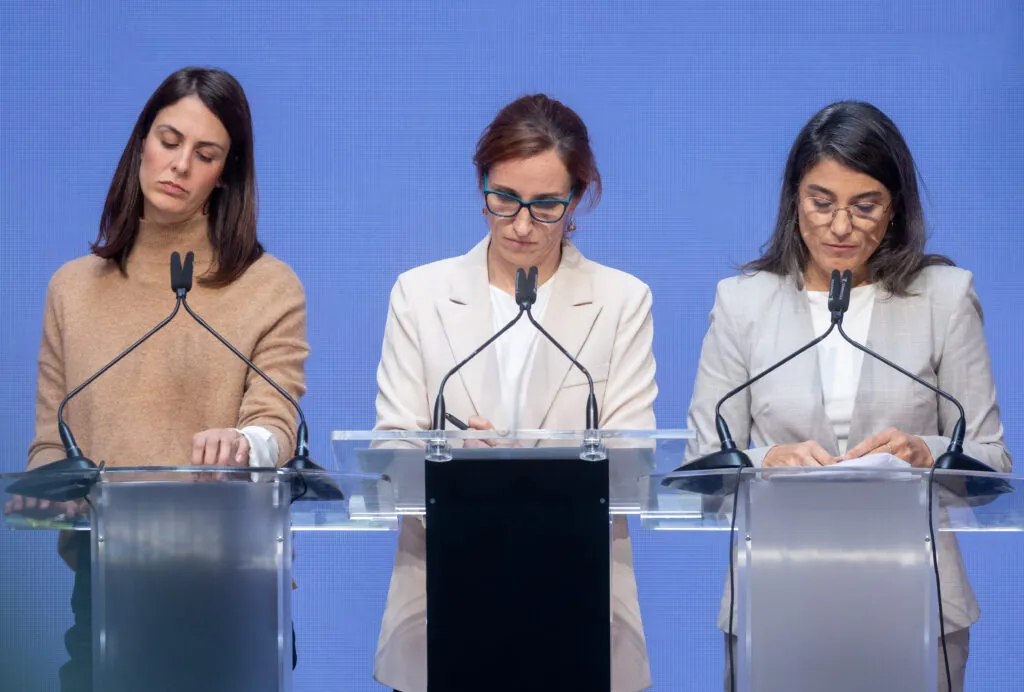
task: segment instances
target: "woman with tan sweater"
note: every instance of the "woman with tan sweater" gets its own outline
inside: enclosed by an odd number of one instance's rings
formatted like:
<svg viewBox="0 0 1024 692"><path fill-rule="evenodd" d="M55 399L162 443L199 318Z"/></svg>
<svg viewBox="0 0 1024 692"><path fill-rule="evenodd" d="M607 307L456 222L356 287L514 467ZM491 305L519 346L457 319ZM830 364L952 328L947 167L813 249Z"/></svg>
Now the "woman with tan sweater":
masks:
<svg viewBox="0 0 1024 692"><path fill-rule="evenodd" d="M244 91L231 75L215 69L184 68L168 77L144 105L111 182L92 254L67 263L54 274L48 289L39 364L35 438L29 449L30 469L64 457L56 420L57 407L65 395L165 316L175 301L168 281L170 253L194 251L196 283L188 298L195 310L296 399L305 392L304 363L309 351L305 335L305 297L302 285L290 267L265 253L256 234L257 200L251 117ZM290 404L191 319L177 319L78 395L67 405L65 417L86 456L110 466L181 465L189 464L275 466L287 458L295 443L296 415ZM92 690L89 538L80 533L62 544L62 554L76 572L72 606L76 621L65 637L71 660L60 670L63 691Z"/></svg>

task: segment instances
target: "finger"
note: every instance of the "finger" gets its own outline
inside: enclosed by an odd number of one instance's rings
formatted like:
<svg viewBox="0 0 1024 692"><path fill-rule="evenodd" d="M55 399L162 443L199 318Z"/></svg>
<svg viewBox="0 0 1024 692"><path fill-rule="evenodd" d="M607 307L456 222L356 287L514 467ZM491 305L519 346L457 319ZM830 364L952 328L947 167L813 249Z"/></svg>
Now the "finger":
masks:
<svg viewBox="0 0 1024 692"><path fill-rule="evenodd" d="M240 466L248 466L251 448L248 438L241 434L237 446L235 456L235 463Z"/></svg>
<svg viewBox="0 0 1024 692"><path fill-rule="evenodd" d="M227 439L218 436L218 451L216 457L216 465L221 466L229 466L235 457L235 453L237 448L237 438Z"/></svg>
<svg viewBox="0 0 1024 692"><path fill-rule="evenodd" d="M203 462L203 456L206 444L205 441L205 436L201 433L194 435L193 440L191 461L192 465L201 465Z"/></svg>
<svg viewBox="0 0 1024 692"><path fill-rule="evenodd" d="M482 417L473 415L468 419L467 424L471 429L483 430L494 429L493 424L488 420Z"/></svg>
<svg viewBox="0 0 1024 692"><path fill-rule="evenodd" d="M810 467L819 467L823 465L814 457L809 449L805 449L799 458L800 464L801 466Z"/></svg>
<svg viewBox="0 0 1024 692"><path fill-rule="evenodd" d="M854 459L865 455L880 446L884 446L885 442L881 440L882 432L862 441L849 450L842 458L844 460Z"/></svg>
<svg viewBox="0 0 1024 692"><path fill-rule="evenodd" d="M216 465L220 444L219 438L215 437L211 437L206 440L204 448L202 463L204 465Z"/></svg>
<svg viewBox="0 0 1024 692"><path fill-rule="evenodd" d="M835 463L836 459L819 444L815 442L811 442L808 446L808 450L812 458L821 466L830 465Z"/></svg>

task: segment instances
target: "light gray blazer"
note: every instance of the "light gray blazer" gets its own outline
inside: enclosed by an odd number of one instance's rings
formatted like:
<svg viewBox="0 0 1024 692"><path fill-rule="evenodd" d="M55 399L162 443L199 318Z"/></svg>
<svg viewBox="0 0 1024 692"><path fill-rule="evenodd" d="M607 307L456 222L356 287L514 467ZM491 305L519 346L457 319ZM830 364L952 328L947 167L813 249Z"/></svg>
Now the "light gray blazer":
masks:
<svg viewBox="0 0 1024 692"><path fill-rule="evenodd" d="M486 255L489 240L485 239L465 255L418 267L401 275L393 288L378 371L377 429L428 429L439 382L448 371L494 333ZM650 289L633 276L589 261L571 244L564 246L554 289L541 324L592 374L599 405L599 427L617 429L654 429L656 387ZM402 526L375 662L375 678L382 684L408 692L426 692L425 529L421 521L404 520ZM612 560L612 692L636 692L652 685L639 607L627 524L622 516L613 521ZM527 387L528 401L522 428L582 429L588 388L586 378L546 340L540 340ZM499 430L506 428L495 349L489 347L449 381L445 391L446 409L465 421L472 414L488 418ZM488 680L480 680L479 689L489 689Z"/></svg>
<svg viewBox="0 0 1024 692"><path fill-rule="evenodd" d="M969 271L940 266L926 268L913 280L909 297L892 297L879 290L871 317L867 346L960 400L967 414L965 452L1001 472L1010 472L1012 461L1004 441L987 346L982 327L982 312ZM689 424L698 434L687 447L688 460L720 449L714 421L714 405L723 394L815 338L807 297L792 278L761 272L753 275L734 277L720 281L701 355L689 413ZM833 455L838 455L838 442L825 411L816 349L811 349L727 402L721 410L738 447L745 448L756 467L773 445L815 440ZM849 447L889 427L922 437L936 459L945 451L958 415L955 406L865 354L851 422ZM953 533L943 532L939 542L940 575L947 632L970 626L980 615ZM719 626L725 629L727 612L719 617Z"/></svg>

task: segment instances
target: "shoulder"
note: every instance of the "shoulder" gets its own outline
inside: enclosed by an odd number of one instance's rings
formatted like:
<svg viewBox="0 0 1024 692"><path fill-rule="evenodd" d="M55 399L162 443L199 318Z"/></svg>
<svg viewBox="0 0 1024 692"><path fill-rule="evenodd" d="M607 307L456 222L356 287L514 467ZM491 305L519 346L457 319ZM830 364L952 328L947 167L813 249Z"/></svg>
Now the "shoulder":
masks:
<svg viewBox="0 0 1024 692"><path fill-rule="evenodd" d="M981 306L974 289L973 274L968 270L951 266L930 266L921 270L911 283L908 290L911 296L918 296L929 303L933 312L940 320L969 306L981 314Z"/></svg>
<svg viewBox="0 0 1024 692"><path fill-rule="evenodd" d="M305 293L303 285L295 271L285 262L268 253L264 253L257 261L252 264L236 282L249 291L272 292L281 295L300 296L304 297Z"/></svg>
<svg viewBox="0 0 1024 692"><path fill-rule="evenodd" d="M451 276L464 268L465 256L458 256L432 262L415 267L400 274L395 285L399 285L408 290L425 289L430 288L435 291L439 283L447 283Z"/></svg>
<svg viewBox="0 0 1024 692"><path fill-rule="evenodd" d="M909 289L911 294L927 295L934 300L953 294L962 296L972 289L973 283L973 274L969 271L958 267L941 265L925 267L920 271L910 284Z"/></svg>
<svg viewBox="0 0 1024 692"><path fill-rule="evenodd" d="M82 282L99 279L109 274L119 272L115 261L103 259L94 255L87 255L69 261L62 265L52 276L49 283L51 291L62 291L74 286L79 286Z"/></svg>
<svg viewBox="0 0 1024 692"><path fill-rule="evenodd" d="M742 274L726 278L718 282L716 290L715 304L716 308L728 310L738 310L742 306L751 313L757 314L761 312L768 303L775 299L784 288L794 284L789 277L762 271L746 274Z"/></svg>
<svg viewBox="0 0 1024 692"><path fill-rule="evenodd" d="M650 294L650 287L639 278L630 273L581 257L580 270L589 276L595 291L604 298L609 299L618 298L627 303L634 302Z"/></svg>
<svg viewBox="0 0 1024 692"><path fill-rule="evenodd" d="M120 276L120 269L116 261L101 258L91 254L68 261L55 271L48 284L47 295L48 300L59 303L69 300L75 300L107 284L109 278Z"/></svg>

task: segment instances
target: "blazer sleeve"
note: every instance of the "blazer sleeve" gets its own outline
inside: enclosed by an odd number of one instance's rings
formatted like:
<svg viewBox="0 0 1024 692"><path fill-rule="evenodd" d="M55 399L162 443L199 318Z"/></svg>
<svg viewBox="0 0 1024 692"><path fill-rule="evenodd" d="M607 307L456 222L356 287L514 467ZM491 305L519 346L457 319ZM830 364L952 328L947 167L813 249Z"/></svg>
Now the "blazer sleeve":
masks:
<svg viewBox="0 0 1024 692"><path fill-rule="evenodd" d="M287 269L274 293L277 297L270 308L273 312L268 327L257 341L251 357L251 361L297 400L306 392L304 365L310 351L306 336L306 308L305 293L301 283L291 270ZM286 461L294 450L297 415L293 407L256 373L249 371L246 377L245 389L236 427L240 429L255 426L266 428L278 439L278 464Z"/></svg>
<svg viewBox="0 0 1024 692"><path fill-rule="evenodd" d="M997 402L989 352L983 330L983 315L980 303L973 286L973 276L965 271L966 279L956 296L952 311L946 323L946 331L937 371L937 386L959 399L965 410L966 422L965 453L987 464L999 472L1008 473L1012 466L1012 458L1004 442L1004 433ZM945 451L949 443L949 437L958 418L958 412L952 404L943 400L939 403L939 421L940 435L922 436L936 460Z"/></svg>
<svg viewBox="0 0 1024 692"><path fill-rule="evenodd" d="M51 281L47 291L44 312L42 337L39 354L35 417L35 436L28 449L28 469L34 468L64 458L64 453L57 429L57 412L60 402L69 390L66 380L62 341L59 302L59 284L56 276Z"/></svg>
<svg viewBox="0 0 1024 692"><path fill-rule="evenodd" d="M739 303L734 294L743 290L743 285L727 280L719 283L709 322L709 327L703 342L688 415L688 427L696 432L696 437L688 443L685 456L687 461L721 450L715 423L715 409L717 402L723 395L749 378L750 372L745 354L748 350L736 322L733 306ZM732 437L739 449L745 451L755 466L759 466L770 447L748 449L752 425L750 389L738 393L723 405L722 413L728 423Z"/></svg>
<svg viewBox="0 0 1024 692"><path fill-rule="evenodd" d="M653 353L653 336L652 293L645 285L630 302L625 305L617 328L609 366L609 374L599 424L600 428L617 429L654 429L656 425L654 405L658 390L655 380L656 365Z"/></svg>
<svg viewBox="0 0 1024 692"><path fill-rule="evenodd" d="M381 356L377 372L376 422L375 429L384 430L427 430L431 425L429 408L427 404L426 379L414 311L401 276L392 289L384 334Z"/></svg>

